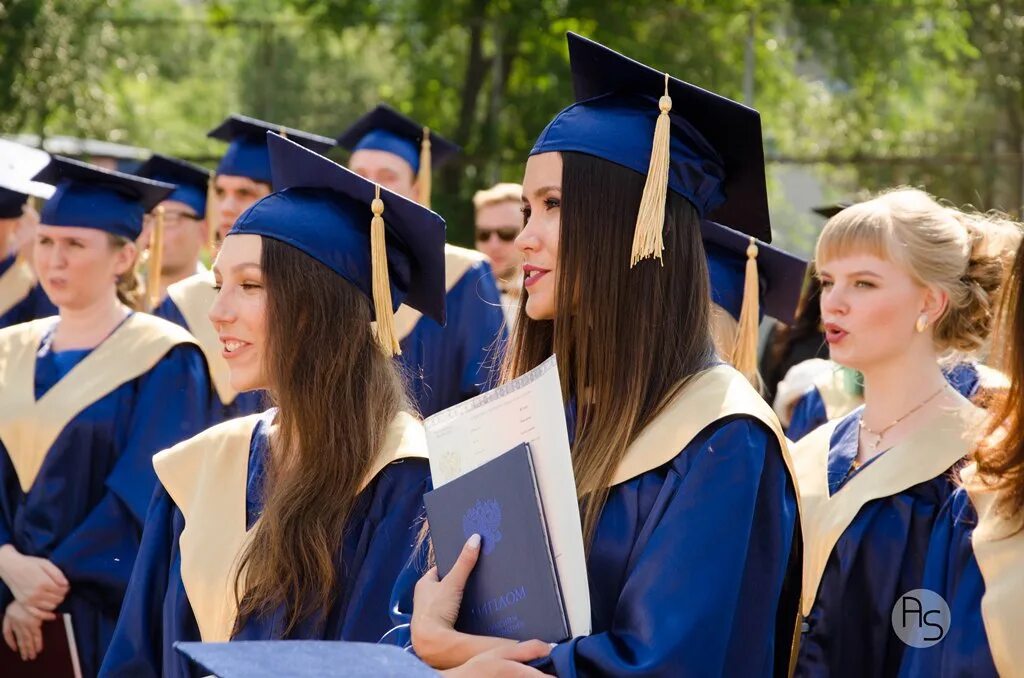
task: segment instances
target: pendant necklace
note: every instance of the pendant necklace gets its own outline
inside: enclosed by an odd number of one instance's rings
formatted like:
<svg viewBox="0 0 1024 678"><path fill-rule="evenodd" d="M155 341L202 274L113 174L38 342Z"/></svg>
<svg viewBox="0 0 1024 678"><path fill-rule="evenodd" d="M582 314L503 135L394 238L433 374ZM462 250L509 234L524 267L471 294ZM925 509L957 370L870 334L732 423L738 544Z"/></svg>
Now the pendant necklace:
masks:
<svg viewBox="0 0 1024 678"><path fill-rule="evenodd" d="M945 382L941 387L917 405L907 412L887 425L876 431L868 427L865 423L862 417L859 423L860 430L874 436L874 442L870 446L870 452L873 457L877 452L878 447L883 437L887 432L907 418L921 409L937 397L949 386ZM855 458L851 471L855 470L861 466L860 460Z"/></svg>

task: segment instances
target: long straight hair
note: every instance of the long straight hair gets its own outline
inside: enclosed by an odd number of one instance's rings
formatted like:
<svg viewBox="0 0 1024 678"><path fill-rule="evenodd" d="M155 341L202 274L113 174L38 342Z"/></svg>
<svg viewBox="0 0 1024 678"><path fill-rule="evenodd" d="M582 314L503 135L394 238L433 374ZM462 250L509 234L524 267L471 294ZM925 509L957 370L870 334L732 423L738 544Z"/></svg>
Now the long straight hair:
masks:
<svg viewBox="0 0 1024 678"><path fill-rule="evenodd" d="M266 614L282 605L286 607L284 636L303 620L322 621L341 589L336 573L347 523L365 477L384 442L388 426L400 411L410 409L396 364L378 348L370 328L370 307L365 295L318 262L293 247L264 237L261 261L267 294L267 337L265 358L271 397L279 409L268 462L263 501L263 513L242 556L235 587L239 610L236 633L250 617Z"/></svg>
<svg viewBox="0 0 1024 678"><path fill-rule="evenodd" d="M1024 528L1024 491L1024 258L1019 248L1001 299L996 338L1003 347L1001 370L1010 378L1010 388L998 397L990 408L989 428L974 452L981 477L991 482L1000 493L998 509L1005 517L1018 520L1017 531Z"/></svg>
<svg viewBox="0 0 1024 678"><path fill-rule="evenodd" d="M582 501L585 542L590 543L608 495L608 484L630 444L676 392L714 360L714 350L710 332L710 302L708 276L698 215L690 203L670 191L666 210L664 261L646 260L630 269L630 254L635 221L645 181L643 175L586 154L563 152L560 236L557 271L557 304L555 320L535 321L526 316L524 291L501 375L504 382L527 372L555 352L558 357L564 399L575 398L577 406L573 459L578 495Z"/></svg>

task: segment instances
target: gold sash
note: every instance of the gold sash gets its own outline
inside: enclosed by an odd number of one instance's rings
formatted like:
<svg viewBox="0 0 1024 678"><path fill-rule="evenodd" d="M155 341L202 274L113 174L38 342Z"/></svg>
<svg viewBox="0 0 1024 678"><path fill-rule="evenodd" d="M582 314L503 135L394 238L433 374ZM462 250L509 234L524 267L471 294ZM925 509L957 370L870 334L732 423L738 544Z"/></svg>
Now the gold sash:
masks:
<svg viewBox="0 0 1024 678"><path fill-rule="evenodd" d="M843 370L834 369L814 380L814 385L817 389L822 399L826 412L827 419L831 421L845 416L863 404L862 396L849 393L845 387Z"/></svg>
<svg viewBox="0 0 1024 678"><path fill-rule="evenodd" d="M478 252L446 244L445 249L445 275L446 293L450 291L473 265L486 260L486 256ZM422 317L420 312L403 304L399 308L395 315L395 325L396 337L400 341L409 335Z"/></svg>
<svg viewBox="0 0 1024 678"><path fill-rule="evenodd" d="M167 289L167 294L177 307L185 319L189 330L196 339L206 359L216 393L223 405L230 405L239 393L230 386L230 370L222 354L222 347L217 334L208 316L216 296L216 292L213 288L215 280L212 272L206 271L194 275L171 285Z"/></svg>
<svg viewBox="0 0 1024 678"><path fill-rule="evenodd" d="M45 331L56 322L56 318L42 319L11 327L0 332L0 434L24 492L29 491L46 456L56 439L73 418L83 410L121 385L146 373L176 345L196 343L185 330L164 320L136 312L127 319L108 337L37 401L34 386L36 354Z"/></svg>
<svg viewBox="0 0 1024 678"><path fill-rule="evenodd" d="M998 492L986 486L976 475L976 466L972 464L961 472L965 487L978 515L978 523L972 534L973 550L985 584L985 589L981 602L981 612L990 650L997 670L1001 676L1024 676L1024 648L1019 635L1024 626L1024 531L1012 532L1020 526L1020 517L1016 522L996 512Z"/></svg>
<svg viewBox="0 0 1024 678"><path fill-rule="evenodd" d="M833 420L794 444L793 456L801 499L804 546L802 610L804 617L810 613L829 557L836 543L864 505L873 500L894 495L942 474L964 457L970 449L965 436L980 411L959 395L960 407L940 413L898 444L877 458L851 478L836 494L829 496L827 473L831 436L841 420Z"/></svg>
<svg viewBox="0 0 1024 678"><path fill-rule="evenodd" d="M18 303L26 298L37 282L36 276L28 262L19 257L0 277L0 315L6 313Z"/></svg>
<svg viewBox="0 0 1024 678"><path fill-rule="evenodd" d="M246 488L252 431L263 414L256 414L218 424L197 436L155 456L153 463L159 480L184 516L185 524L179 540L182 581L203 642L225 642L230 640L237 614L234 586L239 559L252 533L246 530ZM363 482L363 489L388 464L403 458L427 458L426 442L421 422L404 411L391 423L384 445Z"/></svg>

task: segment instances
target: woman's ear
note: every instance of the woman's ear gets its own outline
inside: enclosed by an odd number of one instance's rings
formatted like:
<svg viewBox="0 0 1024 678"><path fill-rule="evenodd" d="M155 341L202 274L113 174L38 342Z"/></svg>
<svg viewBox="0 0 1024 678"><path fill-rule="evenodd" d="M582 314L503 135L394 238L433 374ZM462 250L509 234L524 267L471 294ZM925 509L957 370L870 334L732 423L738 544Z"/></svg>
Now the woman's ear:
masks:
<svg viewBox="0 0 1024 678"><path fill-rule="evenodd" d="M119 276L131 270L135 264L137 257L138 249L134 242L127 242L115 251L115 273Z"/></svg>
<svg viewBox="0 0 1024 678"><path fill-rule="evenodd" d="M929 325L934 325L943 315L948 305L949 301L947 292L934 285L926 285L924 289L924 294L922 311L928 318Z"/></svg>

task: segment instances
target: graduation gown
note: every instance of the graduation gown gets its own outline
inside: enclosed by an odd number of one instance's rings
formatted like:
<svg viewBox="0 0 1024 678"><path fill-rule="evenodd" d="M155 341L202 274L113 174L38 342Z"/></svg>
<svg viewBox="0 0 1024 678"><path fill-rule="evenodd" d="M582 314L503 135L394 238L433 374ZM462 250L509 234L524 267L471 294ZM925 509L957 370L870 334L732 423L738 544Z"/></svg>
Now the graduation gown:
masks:
<svg viewBox="0 0 1024 678"><path fill-rule="evenodd" d="M233 567L260 512L264 471L269 450L268 434L277 409L225 422L161 454L153 461L161 482L151 502L140 552L114 637L101 674L105 676L204 676L172 647L177 641L279 640L283 639L377 641L390 625L387 607L395 579L413 549L423 512L422 495L431 488L422 424L403 412L395 421L350 515L337 564L337 597L321 623L304 622L284 638L284 608L266 616L248 620L237 635L231 636L236 617Z"/></svg>
<svg viewBox="0 0 1024 678"><path fill-rule="evenodd" d="M786 432L789 439L794 443L825 423L845 416L864 403L861 396L849 394L841 385L838 371L821 379L796 402L790 425ZM1005 388L1006 377L994 369L972 361L963 361L943 370L947 380L964 398L973 399L984 389L988 390Z"/></svg>
<svg viewBox="0 0 1024 678"><path fill-rule="evenodd" d="M217 333L209 319L208 313L215 299L215 280L212 272L205 270L169 286L165 300L155 308L152 313L192 332L204 356L210 371L213 396L208 424L212 425L226 420L259 412L263 407L264 395L262 391L239 393L230 384L230 371L222 353L222 348Z"/></svg>
<svg viewBox="0 0 1024 678"><path fill-rule="evenodd" d="M0 329L13 325L56 315L57 310L43 290L29 264L15 255L11 255L0 261Z"/></svg>
<svg viewBox="0 0 1024 678"><path fill-rule="evenodd" d="M804 556L802 611L804 621L796 676L855 676L896 675L905 646L895 635L890 622L893 607L901 595L920 586L929 536L939 511L956 487L951 472L969 450L965 436L978 412L965 398L956 409L939 413L902 442L851 473L851 467L857 453L861 409L817 429L794 446L793 455L801 498Z"/></svg>
<svg viewBox="0 0 1024 678"><path fill-rule="evenodd" d="M43 319L0 331L0 544L10 543L22 554L50 559L70 581L70 591L58 611L71 614L83 675L95 676L113 630L141 535L146 507L156 481L151 465L152 454L202 429L208 407L209 384L204 360L188 334L176 326L138 312L128 317L108 338L92 350L54 352L49 344L58 318ZM10 588L0 583L0 603L4 611L12 599Z"/></svg>
<svg viewBox="0 0 1024 678"><path fill-rule="evenodd" d="M800 560L791 556L797 522L797 500L780 425L771 409L733 368L719 365L692 381L639 436L615 473L587 560L592 612L592 635L557 644L548 658L533 664L555 675L661 676L702 675L771 676L777 668L786 669L797 607L798 589L785 587L788 568L797 580ZM426 566L422 554L400 576L393 599L395 627L383 641L409 646L412 588Z"/></svg>
<svg viewBox="0 0 1024 678"><path fill-rule="evenodd" d="M899 674L906 677L933 676L940 678L1024 675L1024 648L1019 641L1020 630L1024 625L1024 533L1020 531L1020 516L1015 521L995 512L998 494L977 480L975 464L970 464L961 474L964 485L953 494L937 519L929 544L922 587L940 594L950 607L951 623L946 636L930 648L907 648Z"/></svg>
<svg viewBox="0 0 1024 678"><path fill-rule="evenodd" d="M409 307L401 306L394 319L402 353L399 359L407 376L410 392L423 416L429 416L478 394L493 384L501 360L500 349L507 336L501 299L490 265L482 254L471 250L445 245L446 303L446 326L442 327Z"/></svg>

